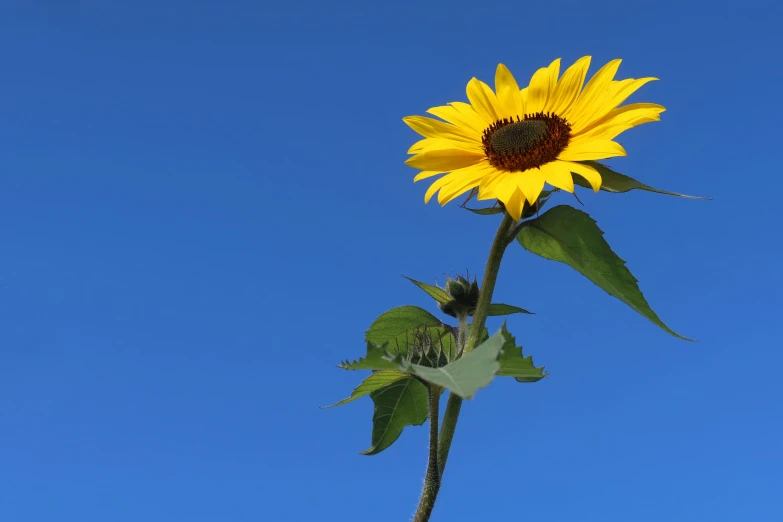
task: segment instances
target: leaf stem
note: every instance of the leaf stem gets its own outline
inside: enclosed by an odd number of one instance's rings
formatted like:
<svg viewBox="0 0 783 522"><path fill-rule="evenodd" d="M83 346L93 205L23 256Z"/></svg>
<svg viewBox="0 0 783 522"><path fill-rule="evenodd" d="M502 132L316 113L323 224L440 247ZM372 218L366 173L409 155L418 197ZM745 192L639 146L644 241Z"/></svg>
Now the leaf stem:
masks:
<svg viewBox="0 0 783 522"><path fill-rule="evenodd" d="M458 318L459 323L458 325L456 339L456 359L462 356L469 327L468 320L468 315L465 313L459 313Z"/></svg>
<svg viewBox="0 0 783 522"><path fill-rule="evenodd" d="M423 493L413 522L427 522L434 506L456 427L463 399L450 392L441 426L439 440L432 441L433 431L431 425L430 438L430 457ZM461 351L466 353L475 348L481 339L499 270L501 261L507 247L514 237L510 232L516 222L505 212L504 217L499 227L488 256L479 297L469 334ZM436 456L437 474L433 474L437 481L437 488L428 488L428 479L430 475L430 465L433 461L433 446ZM460 324L461 330L460 336L464 339L464 329L467 325ZM433 399L431 391L430 406L432 412ZM436 425L434 433L438 438ZM431 414L430 423L435 418ZM440 400L438 391L436 401Z"/></svg>
<svg viewBox="0 0 783 522"><path fill-rule="evenodd" d="M429 421L430 429L428 462L423 489L418 507L414 518L414 522L427 522L430 518L441 483L440 478L440 472L438 462L438 438L439 406L441 391L440 387L433 385L429 385Z"/></svg>

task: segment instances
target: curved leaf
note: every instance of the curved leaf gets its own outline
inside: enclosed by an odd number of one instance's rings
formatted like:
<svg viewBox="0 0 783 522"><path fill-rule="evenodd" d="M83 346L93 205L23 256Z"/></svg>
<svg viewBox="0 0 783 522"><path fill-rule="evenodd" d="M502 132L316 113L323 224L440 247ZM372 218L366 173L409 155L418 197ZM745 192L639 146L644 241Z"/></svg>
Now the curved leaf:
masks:
<svg viewBox="0 0 783 522"><path fill-rule="evenodd" d="M492 215L502 213L504 212L504 208L497 206L493 207L475 209L464 207L464 208L469 211L479 215Z"/></svg>
<svg viewBox="0 0 783 522"><path fill-rule="evenodd" d="M407 376L405 373L395 370L384 370L375 372L363 380L353 391L349 397L329 406L325 406L321 408L331 408L345 404L371 393Z"/></svg>
<svg viewBox="0 0 783 522"><path fill-rule="evenodd" d="M392 354L387 350L388 342L385 342L381 345L371 342L367 342L367 350L366 355L352 362L346 360L337 367L348 370L404 370L406 364L399 354Z"/></svg>
<svg viewBox="0 0 783 522"><path fill-rule="evenodd" d="M601 189L608 192L621 193L636 189L662 194L697 200L710 200L711 198L698 197L657 189L636 180L628 176L615 172L606 166L594 161L582 161L581 163L588 165L596 169L600 174L602 178ZM575 173L573 177L574 183L585 188L591 188L590 184L581 176Z"/></svg>
<svg viewBox="0 0 783 522"><path fill-rule="evenodd" d="M411 425L422 425L428 417L428 390L423 384L410 376L406 376L378 390L371 392L370 396L375 404L373 417L372 442L370 448L359 453L366 455L375 455L387 448L396 441L405 427Z"/></svg>
<svg viewBox="0 0 783 522"><path fill-rule="evenodd" d="M380 343L391 339L404 332L424 326L441 326L442 322L428 311L416 306L400 306L387 311L376 318L365 333L365 341Z"/></svg>
<svg viewBox="0 0 783 522"><path fill-rule="evenodd" d="M533 313L521 308L515 306L504 304L497 303L499 304L491 304L490 303L487 316L497 316L508 315L516 313L533 314Z"/></svg>
<svg viewBox="0 0 783 522"><path fill-rule="evenodd" d="M448 389L463 398L471 398L478 389L489 384L500 366L497 361L505 339L504 335L508 335L504 328L470 352L455 361L437 369L407 362L400 353L392 354L386 349L387 343L379 345L368 341L366 355L353 362L345 361L337 367L348 370L396 370L417 376L428 382Z"/></svg>
<svg viewBox="0 0 783 522"><path fill-rule="evenodd" d="M406 276L403 276L423 290L440 304L445 304L452 300L447 293L442 289L436 286L431 285L417 281Z"/></svg>
<svg viewBox="0 0 783 522"><path fill-rule="evenodd" d="M676 333L665 324L650 307L639 289L637 281L625 265L625 261L615 254L603 237L603 233L596 223L588 214L568 206L561 205L553 208L538 218L525 222L517 237L521 245L528 250L545 258L565 263L577 270L608 293L624 302L639 313L669 333L682 339L691 340Z"/></svg>
<svg viewBox="0 0 783 522"><path fill-rule="evenodd" d="M500 356L498 360L500 367L496 375L503 376L514 377L519 382L536 382L548 376L543 367L538 368L534 366L532 356L523 357L522 347L516 346L514 337L510 337L504 345Z"/></svg>

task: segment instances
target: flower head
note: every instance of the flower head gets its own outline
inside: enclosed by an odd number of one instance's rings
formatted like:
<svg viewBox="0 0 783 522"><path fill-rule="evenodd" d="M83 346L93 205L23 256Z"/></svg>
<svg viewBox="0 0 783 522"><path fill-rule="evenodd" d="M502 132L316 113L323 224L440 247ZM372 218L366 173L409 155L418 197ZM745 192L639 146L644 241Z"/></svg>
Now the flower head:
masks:
<svg viewBox="0 0 783 522"><path fill-rule="evenodd" d="M613 80L621 60L614 60L605 65L584 85L591 58L587 56L578 60L560 76L560 58L537 71L526 88L521 89L508 69L502 63L497 66L494 91L486 84L473 77L466 87L469 103L459 102L432 108L428 112L440 119L418 116L405 117L404 122L424 137L409 149L408 165L421 170L414 181L441 175L427 190L425 203L437 192L439 204L443 205L474 188L478 188L478 200L499 199L514 219L520 220L525 200L534 205L546 184L570 192L574 190L573 173L585 178L596 192L601 188L601 176L594 168L581 162L626 155L622 146L613 140L622 132L640 124L658 120L665 107L649 103L636 103L619 107L630 95L653 78Z"/></svg>

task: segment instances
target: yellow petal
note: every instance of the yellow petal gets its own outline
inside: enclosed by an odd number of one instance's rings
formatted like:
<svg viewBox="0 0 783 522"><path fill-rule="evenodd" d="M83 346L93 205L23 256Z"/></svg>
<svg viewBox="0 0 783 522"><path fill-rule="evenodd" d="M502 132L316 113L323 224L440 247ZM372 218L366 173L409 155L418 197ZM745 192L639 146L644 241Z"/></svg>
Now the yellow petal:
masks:
<svg viewBox="0 0 783 522"><path fill-rule="evenodd" d="M449 171L473 165L485 158L484 153L477 153L456 149L449 150L437 150L423 151L405 161L405 163L410 166L422 170L432 170Z"/></svg>
<svg viewBox="0 0 783 522"><path fill-rule="evenodd" d="M533 114L543 111L550 94L550 68L540 68L533 76L527 89L527 98L525 108L526 114Z"/></svg>
<svg viewBox="0 0 783 522"><path fill-rule="evenodd" d="M450 174L451 181L446 185L442 187L438 195L438 201L442 206L479 185L481 179L491 171L487 169L488 163L484 164L480 164L455 171Z"/></svg>
<svg viewBox="0 0 783 522"><path fill-rule="evenodd" d="M652 77L645 77L647 78L635 79L629 79L624 81L612 83L614 87L609 104L612 105L609 110L613 109L622 103L636 91L647 83L658 80L658 78Z"/></svg>
<svg viewBox="0 0 783 522"><path fill-rule="evenodd" d="M502 176L497 177L497 181L493 185L492 191L495 197L505 205L510 215L518 221L522 214L522 207L525 201L525 196L519 189L517 185L517 178L522 173L516 172L504 172ZM488 194L485 192L484 196L481 195L481 185L479 185L479 199L487 199Z"/></svg>
<svg viewBox="0 0 783 522"><path fill-rule="evenodd" d="M572 66L567 69L557 84L552 95L548 101L545 110L560 115L567 112L580 94L591 60L591 56L585 56L576 61Z"/></svg>
<svg viewBox="0 0 783 522"><path fill-rule="evenodd" d="M555 89L558 82L559 75L561 63L561 59L559 58L551 63L548 67L550 84L549 85L549 94L553 93Z"/></svg>
<svg viewBox="0 0 783 522"><path fill-rule="evenodd" d="M618 156L625 156L626 152L620 144L610 140L587 140L587 141L575 143L569 143L565 150L558 155L558 160L567 161L579 161L603 159Z"/></svg>
<svg viewBox="0 0 783 522"><path fill-rule="evenodd" d="M525 200L525 196L519 189L515 189L503 202L508 213L515 221L519 221L521 218Z"/></svg>
<svg viewBox="0 0 783 522"><path fill-rule="evenodd" d="M434 181L427 190L424 199L426 205L429 201L436 192L450 181L450 174L448 174Z"/></svg>
<svg viewBox="0 0 783 522"><path fill-rule="evenodd" d="M499 64L496 71L495 84L499 105L500 117L505 118L524 115L519 86L515 79L507 67L503 64Z"/></svg>
<svg viewBox="0 0 783 522"><path fill-rule="evenodd" d="M497 196L495 189L499 182L510 173L502 171L492 168L494 169L482 179L479 186L479 194L477 198L479 200L495 199Z"/></svg>
<svg viewBox="0 0 783 522"><path fill-rule="evenodd" d="M440 150L462 150L479 154L484 154L482 143L474 141L472 142L457 141L441 138L426 138L413 144L408 150L408 154L414 154L427 151Z"/></svg>
<svg viewBox="0 0 783 522"><path fill-rule="evenodd" d="M415 154L421 151L423 148L426 142L426 138L416 142L410 147L409 148L407 152L409 154Z"/></svg>
<svg viewBox="0 0 783 522"><path fill-rule="evenodd" d="M469 142L477 141L481 141L481 134L472 129L468 129L451 124L445 122L422 116L410 116L403 118L404 122L416 132L427 138L443 138Z"/></svg>
<svg viewBox="0 0 783 522"><path fill-rule="evenodd" d="M574 141L581 138L600 139L612 139L625 130L637 125L648 122L660 120L659 114L667 110L662 106L657 104L647 103L636 103L617 108L611 111L603 118L592 123L591 126L580 132L574 134Z"/></svg>
<svg viewBox="0 0 783 522"><path fill-rule="evenodd" d="M418 181L432 177L443 173L444 172L436 171L422 171L414 177L414 182L418 182Z"/></svg>
<svg viewBox="0 0 783 522"><path fill-rule="evenodd" d="M574 190L573 178L570 171L566 165L559 161L555 161L546 164L541 167L546 179L546 182L555 187L572 193Z"/></svg>
<svg viewBox="0 0 783 522"><path fill-rule="evenodd" d="M532 204L534 204L543 190L546 178L544 173L539 168L533 168L520 173L517 179L518 188L523 192L528 201Z"/></svg>
<svg viewBox="0 0 783 522"><path fill-rule="evenodd" d="M495 94L489 86L474 77L468 83L466 89L467 96L472 106L485 122L489 125L500 119L497 112L496 107L499 103Z"/></svg>
<svg viewBox="0 0 783 522"><path fill-rule="evenodd" d="M601 186L602 180L601 176L596 169L585 164L570 162L560 162L572 172L581 176L588 181L595 192L599 191Z"/></svg>
<svg viewBox="0 0 783 522"><path fill-rule="evenodd" d="M572 127L576 125L583 119L589 118L599 107L602 102L611 92L610 87L613 79L621 63L621 59L615 59L605 65L590 79L575 103L565 115L566 119L571 123Z"/></svg>
<svg viewBox="0 0 783 522"><path fill-rule="evenodd" d="M527 106L528 91L528 87L526 87L520 90L520 96L522 108L522 112L520 115L521 117L521 114L526 114L527 112L526 106Z"/></svg>
<svg viewBox="0 0 783 522"><path fill-rule="evenodd" d="M651 78L633 79L629 79L610 83L610 94L597 104L594 112L588 117L581 117L579 121L572 124L572 133L579 133L585 129L593 126L596 122L601 120L609 113L628 98L633 93L647 83L658 79L650 77Z"/></svg>
<svg viewBox="0 0 783 522"><path fill-rule="evenodd" d="M437 106L429 109L427 112L455 125L472 134L480 136L487 125L475 112L471 106L470 111L463 111L454 106Z"/></svg>

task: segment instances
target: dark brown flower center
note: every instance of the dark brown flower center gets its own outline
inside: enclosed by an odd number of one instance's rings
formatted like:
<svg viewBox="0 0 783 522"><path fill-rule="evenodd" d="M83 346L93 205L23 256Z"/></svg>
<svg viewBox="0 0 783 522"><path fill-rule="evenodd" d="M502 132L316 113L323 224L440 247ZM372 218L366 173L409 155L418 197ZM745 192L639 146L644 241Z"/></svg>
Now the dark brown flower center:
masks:
<svg viewBox="0 0 783 522"><path fill-rule="evenodd" d="M505 118L489 126L483 133L482 141L485 153L491 165L502 170L514 172L535 168L555 160L569 143L571 127L564 118L548 113L536 113L515 119Z"/></svg>

